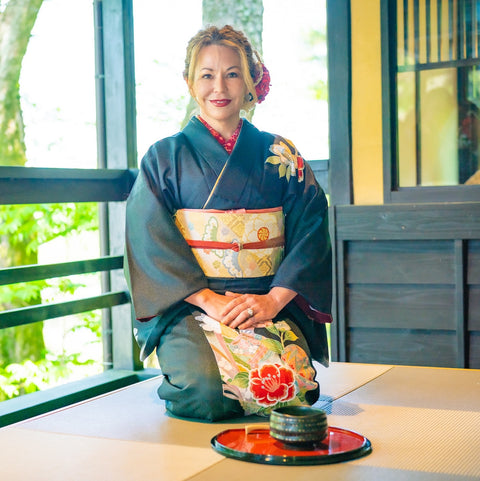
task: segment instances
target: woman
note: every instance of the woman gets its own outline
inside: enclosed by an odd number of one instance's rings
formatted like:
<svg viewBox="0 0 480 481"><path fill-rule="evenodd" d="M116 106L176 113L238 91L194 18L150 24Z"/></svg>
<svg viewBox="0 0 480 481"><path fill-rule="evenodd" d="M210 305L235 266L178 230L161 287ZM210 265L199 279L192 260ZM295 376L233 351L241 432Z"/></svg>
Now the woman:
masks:
<svg viewBox="0 0 480 481"><path fill-rule="evenodd" d="M226 26L220 29L213 27L200 31L188 44L184 76L191 94L198 104L200 113L180 132L153 145L142 160L140 172L127 203L126 247L127 275L136 315L135 332L143 360L156 349L164 379L158 391L170 414L212 421L247 414L268 415L273 408L288 404L313 404L318 398L319 392L311 357L328 366L328 352L324 322L330 322L331 282L331 254L327 221L327 202L310 169L303 161L292 143L281 137L259 131L239 114L263 100L269 89L269 74L243 33Z"/></svg>

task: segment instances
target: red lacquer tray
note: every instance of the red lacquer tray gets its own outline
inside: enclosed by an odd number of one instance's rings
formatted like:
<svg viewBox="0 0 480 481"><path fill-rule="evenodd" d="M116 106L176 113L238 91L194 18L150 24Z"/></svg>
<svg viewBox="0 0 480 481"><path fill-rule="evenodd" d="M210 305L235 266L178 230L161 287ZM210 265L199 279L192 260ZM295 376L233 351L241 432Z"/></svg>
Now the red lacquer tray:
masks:
<svg viewBox="0 0 480 481"><path fill-rule="evenodd" d="M263 428L251 430L241 429L231 429L221 432L210 441L214 450L227 457L256 463L280 465L306 465L329 464L354 459L369 454L372 450L370 441L362 435L345 429L334 427L329 427L327 436L322 442L311 449L302 450L301 448L293 449L284 445L270 436L269 429Z"/></svg>

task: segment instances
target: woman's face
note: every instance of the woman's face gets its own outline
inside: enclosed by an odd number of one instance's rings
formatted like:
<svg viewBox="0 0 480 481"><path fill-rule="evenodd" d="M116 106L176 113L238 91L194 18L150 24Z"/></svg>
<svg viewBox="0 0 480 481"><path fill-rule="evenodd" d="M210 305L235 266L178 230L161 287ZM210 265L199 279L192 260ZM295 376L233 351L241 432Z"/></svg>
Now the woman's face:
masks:
<svg viewBox="0 0 480 481"><path fill-rule="evenodd" d="M239 120L239 113L244 103L247 90L241 68L241 63L239 54L231 48L218 45L210 45L200 49L194 75L194 80L191 90L194 97L199 105L202 118L206 121L225 138L229 138L236 128Z"/></svg>

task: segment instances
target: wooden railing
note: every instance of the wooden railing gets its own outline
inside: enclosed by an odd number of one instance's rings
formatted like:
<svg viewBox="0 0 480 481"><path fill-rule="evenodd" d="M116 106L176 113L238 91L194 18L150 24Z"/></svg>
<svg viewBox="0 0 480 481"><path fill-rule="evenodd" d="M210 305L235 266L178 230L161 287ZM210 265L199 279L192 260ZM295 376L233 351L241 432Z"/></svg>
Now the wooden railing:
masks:
<svg viewBox="0 0 480 481"><path fill-rule="evenodd" d="M56 169L44 168L0 167L0 204L24 204L78 202L109 202L126 200L135 178L136 172L127 170L87 169ZM82 299L24 307L0 312L0 329L22 325L67 315L129 303L130 299L128 292L123 291L105 292L100 295ZM28 282L72 275L116 270L123 268L123 256L108 256L95 259L91 259L47 265L20 266L0 269L0 285Z"/></svg>

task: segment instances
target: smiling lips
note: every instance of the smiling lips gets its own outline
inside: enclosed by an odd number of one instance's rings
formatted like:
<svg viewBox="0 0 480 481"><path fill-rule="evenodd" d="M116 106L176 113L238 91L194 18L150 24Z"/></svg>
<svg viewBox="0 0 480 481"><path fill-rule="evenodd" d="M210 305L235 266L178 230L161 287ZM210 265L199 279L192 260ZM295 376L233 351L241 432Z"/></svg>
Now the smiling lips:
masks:
<svg viewBox="0 0 480 481"><path fill-rule="evenodd" d="M219 100L214 99L209 101L214 105L218 107L224 107L228 105L231 101L230 99L217 99Z"/></svg>

